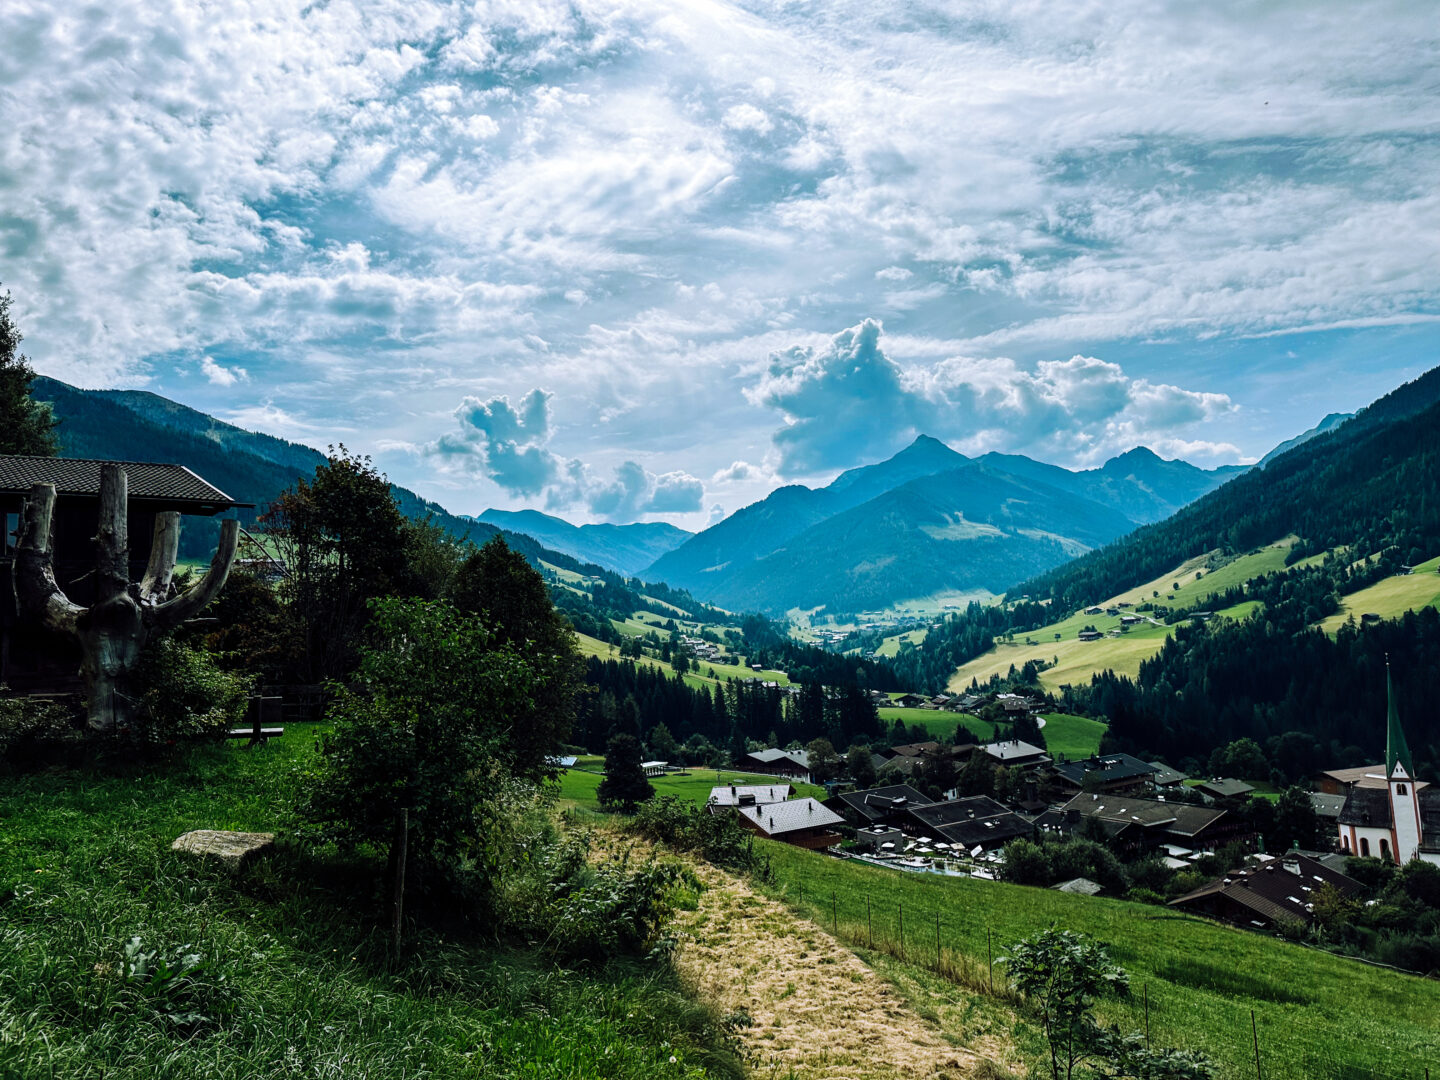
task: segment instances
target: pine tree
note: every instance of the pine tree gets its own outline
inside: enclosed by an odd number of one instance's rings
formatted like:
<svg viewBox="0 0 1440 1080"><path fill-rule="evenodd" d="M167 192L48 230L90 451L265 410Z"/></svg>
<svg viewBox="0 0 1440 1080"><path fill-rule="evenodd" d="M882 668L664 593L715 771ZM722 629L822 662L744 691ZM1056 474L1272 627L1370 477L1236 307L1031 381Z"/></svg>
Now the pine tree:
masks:
<svg viewBox="0 0 1440 1080"><path fill-rule="evenodd" d="M8 292L0 297L0 454L39 456L53 456L59 451L55 431L56 423L48 405L33 400L32 391L35 374L24 355L19 353L19 346L23 338L9 315L12 299Z"/></svg>
<svg viewBox="0 0 1440 1080"><path fill-rule="evenodd" d="M632 814L639 804L653 797L654 790L642 768L642 750L640 742L632 735L621 733L609 740L605 762L605 776L597 789L597 799L604 808Z"/></svg>

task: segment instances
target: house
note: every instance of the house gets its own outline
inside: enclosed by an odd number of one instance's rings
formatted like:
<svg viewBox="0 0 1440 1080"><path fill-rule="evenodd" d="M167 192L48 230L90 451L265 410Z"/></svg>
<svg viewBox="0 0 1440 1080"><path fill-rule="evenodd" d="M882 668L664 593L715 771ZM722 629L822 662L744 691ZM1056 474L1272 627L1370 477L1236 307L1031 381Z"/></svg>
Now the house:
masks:
<svg viewBox="0 0 1440 1080"><path fill-rule="evenodd" d="M1360 883L1330 868L1317 859L1297 852L1231 872L1170 902L1172 906L1241 926L1261 930L1273 930L1283 925L1313 922L1313 899L1317 890L1328 885L1347 898L1358 895L1362 888Z"/></svg>
<svg viewBox="0 0 1440 1080"><path fill-rule="evenodd" d="M813 798L803 798L762 806L738 807L737 812L741 823L763 837L814 850L826 848L840 843L843 837L833 829L844 824L844 819Z"/></svg>
<svg viewBox="0 0 1440 1080"><path fill-rule="evenodd" d="M236 501L182 465L174 464L15 456L0 456L0 683L19 693L65 693L79 690L80 653L76 644L45 632L31 617L18 612L11 580L22 506L36 483L54 483L57 495L52 527L54 576L72 602L86 607L95 600L95 536L98 521L101 465L121 464L127 478L130 581L141 581L147 568L156 518L159 513L174 511L191 518L210 518L228 511L253 507Z"/></svg>
<svg viewBox="0 0 1440 1080"><path fill-rule="evenodd" d="M1051 764L1051 759L1044 749L1021 740L1007 740L983 745L981 748L993 759L996 765L1003 765L1013 768L1030 768Z"/></svg>
<svg viewBox="0 0 1440 1080"><path fill-rule="evenodd" d="M911 693L906 693L893 701L893 705L908 708L919 708L928 703L928 699L919 694Z"/></svg>
<svg viewBox="0 0 1440 1080"><path fill-rule="evenodd" d="M1041 833L1076 833L1086 821L1093 821L1118 850L1128 855L1140 854L1169 844L1191 850L1213 850L1246 834L1243 823L1224 809L1101 793L1081 793L1060 808L1047 811L1035 821Z"/></svg>
<svg viewBox="0 0 1440 1080"><path fill-rule="evenodd" d="M1331 770L1319 773L1313 777L1319 791L1326 794L1345 795L1355 785L1368 778L1385 776L1384 762L1360 767Z"/></svg>
<svg viewBox="0 0 1440 1080"><path fill-rule="evenodd" d="M1102 608L1098 606L1092 606L1084 609L1084 614L1088 616L1094 616L1102 614Z"/></svg>
<svg viewBox="0 0 1440 1080"><path fill-rule="evenodd" d="M761 806L788 800L794 795L794 787L788 783L765 785L739 785L731 784L712 787L707 803L712 809L745 806Z"/></svg>
<svg viewBox="0 0 1440 1080"><path fill-rule="evenodd" d="M1248 796L1256 790L1253 786L1232 778L1216 778L1195 785L1195 790L1214 800L1235 799L1240 799Z"/></svg>
<svg viewBox="0 0 1440 1080"><path fill-rule="evenodd" d="M1079 790L1112 792L1143 791L1151 787L1157 770L1149 763L1124 753L1117 753L1102 756L1098 755L1085 759L1057 764L1052 767L1052 775L1061 786Z"/></svg>
<svg viewBox="0 0 1440 1080"><path fill-rule="evenodd" d="M656 777L664 775L670 764L665 761L649 761L641 763L641 767L646 777Z"/></svg>
<svg viewBox="0 0 1440 1080"><path fill-rule="evenodd" d="M905 850L906 838L902 830L895 826L887 825L876 825L857 829L856 834L856 844L859 848L882 852L900 853Z"/></svg>
<svg viewBox="0 0 1440 1080"><path fill-rule="evenodd" d="M766 749L749 753L733 763L733 767L754 773L780 776L806 783L810 782L810 774L807 751L797 750Z"/></svg>
<svg viewBox="0 0 1440 1080"><path fill-rule="evenodd" d="M1440 866L1440 790L1429 784L1416 781L1413 763L1399 718L1389 671L1387 664L1387 691L1388 703L1385 771L1377 776L1366 776L1351 787L1337 822L1339 848L1343 853L1364 856L1374 855L1403 865L1417 858Z"/></svg>
<svg viewBox="0 0 1440 1080"><path fill-rule="evenodd" d="M1349 796L1315 792L1311 792L1308 797L1317 816L1323 823L1338 826L1339 817Z"/></svg>
<svg viewBox="0 0 1440 1080"><path fill-rule="evenodd" d="M831 797L824 802L828 808L842 815L853 824L865 826L884 825L899 826L904 819L904 812L913 806L928 805L931 801L925 794L907 784L896 784L869 789L845 792Z"/></svg>
<svg viewBox="0 0 1440 1080"><path fill-rule="evenodd" d="M1161 789L1173 787L1183 784L1184 780L1188 778L1186 774L1165 765L1161 762L1151 762L1150 765L1156 770L1152 782L1153 786L1157 789Z"/></svg>
<svg viewBox="0 0 1440 1080"><path fill-rule="evenodd" d="M1029 838L1034 835L1034 825L1030 820L1012 811L988 796L973 796L929 805L909 807L904 816L909 822L901 828L929 837L939 836L949 843L972 853L977 849L994 850L1019 837Z"/></svg>
<svg viewBox="0 0 1440 1080"><path fill-rule="evenodd" d="M1100 640L1103 636L1099 631L1093 630L1081 630L1077 636L1079 641L1090 642Z"/></svg>

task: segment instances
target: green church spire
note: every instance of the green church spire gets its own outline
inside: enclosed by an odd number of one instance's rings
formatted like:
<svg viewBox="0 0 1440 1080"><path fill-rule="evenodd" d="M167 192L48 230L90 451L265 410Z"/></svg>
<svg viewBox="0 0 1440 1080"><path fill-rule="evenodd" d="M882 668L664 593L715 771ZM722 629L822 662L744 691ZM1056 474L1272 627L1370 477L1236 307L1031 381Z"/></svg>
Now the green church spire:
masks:
<svg viewBox="0 0 1440 1080"><path fill-rule="evenodd" d="M1403 766L1407 777L1413 779L1415 774L1409 749L1400 723L1389 665L1387 660L1387 689L1388 707L1387 730L1386 767L1387 778L1393 776L1397 763Z"/></svg>

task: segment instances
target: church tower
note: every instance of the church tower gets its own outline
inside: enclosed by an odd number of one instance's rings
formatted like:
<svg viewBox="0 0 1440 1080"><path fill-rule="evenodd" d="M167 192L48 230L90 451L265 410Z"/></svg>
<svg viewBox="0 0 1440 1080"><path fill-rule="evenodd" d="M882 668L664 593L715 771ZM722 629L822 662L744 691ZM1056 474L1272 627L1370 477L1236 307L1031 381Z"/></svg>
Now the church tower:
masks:
<svg viewBox="0 0 1440 1080"><path fill-rule="evenodd" d="M1402 865L1417 857L1421 841L1420 820L1417 793L1415 789L1413 763L1400 723L1389 665L1387 659L1387 688L1388 706L1386 760L1386 775L1390 801L1393 854L1394 861Z"/></svg>

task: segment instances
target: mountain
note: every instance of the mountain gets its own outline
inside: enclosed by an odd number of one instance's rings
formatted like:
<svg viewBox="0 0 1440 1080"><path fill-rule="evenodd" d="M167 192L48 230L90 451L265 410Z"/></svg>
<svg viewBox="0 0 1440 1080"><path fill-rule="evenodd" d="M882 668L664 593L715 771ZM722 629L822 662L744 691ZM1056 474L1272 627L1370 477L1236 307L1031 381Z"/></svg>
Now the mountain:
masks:
<svg viewBox="0 0 1440 1080"><path fill-rule="evenodd" d="M309 478L327 458L314 449L270 436L245 430L155 394L141 391L83 390L49 377L35 379L33 397L49 404L60 423L61 457L175 462L185 465L237 501L256 504L254 509L238 511L241 521L250 527L268 503L302 477ZM392 484L391 489L403 514L414 519L429 517L452 535L483 543L502 529L453 514L408 489ZM218 523L212 519L187 518L180 552L188 558L207 557L218 534ZM506 532L507 542L534 562L544 561L581 571L584 567L568 554L548 550L530 537Z"/></svg>
<svg viewBox="0 0 1440 1080"><path fill-rule="evenodd" d="M547 547L612 569L628 577L633 576L664 554L678 547L695 534L663 522L626 524L591 524L576 526L562 519L533 510L510 511L488 509L478 517L479 521L513 532L529 535Z"/></svg>
<svg viewBox="0 0 1440 1080"><path fill-rule="evenodd" d="M1291 550L1291 559L1344 546L1365 555L1397 548L1402 562L1440 549L1440 491L1435 480L1440 464L1440 371L1439 367L1387 395L1354 416L1275 454L1264 468L1251 469L1164 520L1018 586L1013 592L1052 599L1065 608L1090 603L1164 574L1186 560L1213 550L1243 552L1293 534L1302 540Z"/></svg>
<svg viewBox="0 0 1440 1080"><path fill-rule="evenodd" d="M1319 424L1293 438L1280 443L1260 460L1256 467L1263 468L1276 458L1317 436L1328 432L1355 417L1354 413L1332 413L1323 418Z"/></svg>
<svg viewBox="0 0 1440 1080"><path fill-rule="evenodd" d="M1145 448L1136 449L1093 470L1071 471L1021 456L992 453L973 460L924 435L889 460L847 471L823 489L787 485L703 531L660 558L644 572L726 607L782 612L792 607L865 610L951 588L1005 589L1023 577L1163 517L1243 471L1238 465L1206 471L1182 461L1166 461Z"/></svg>

